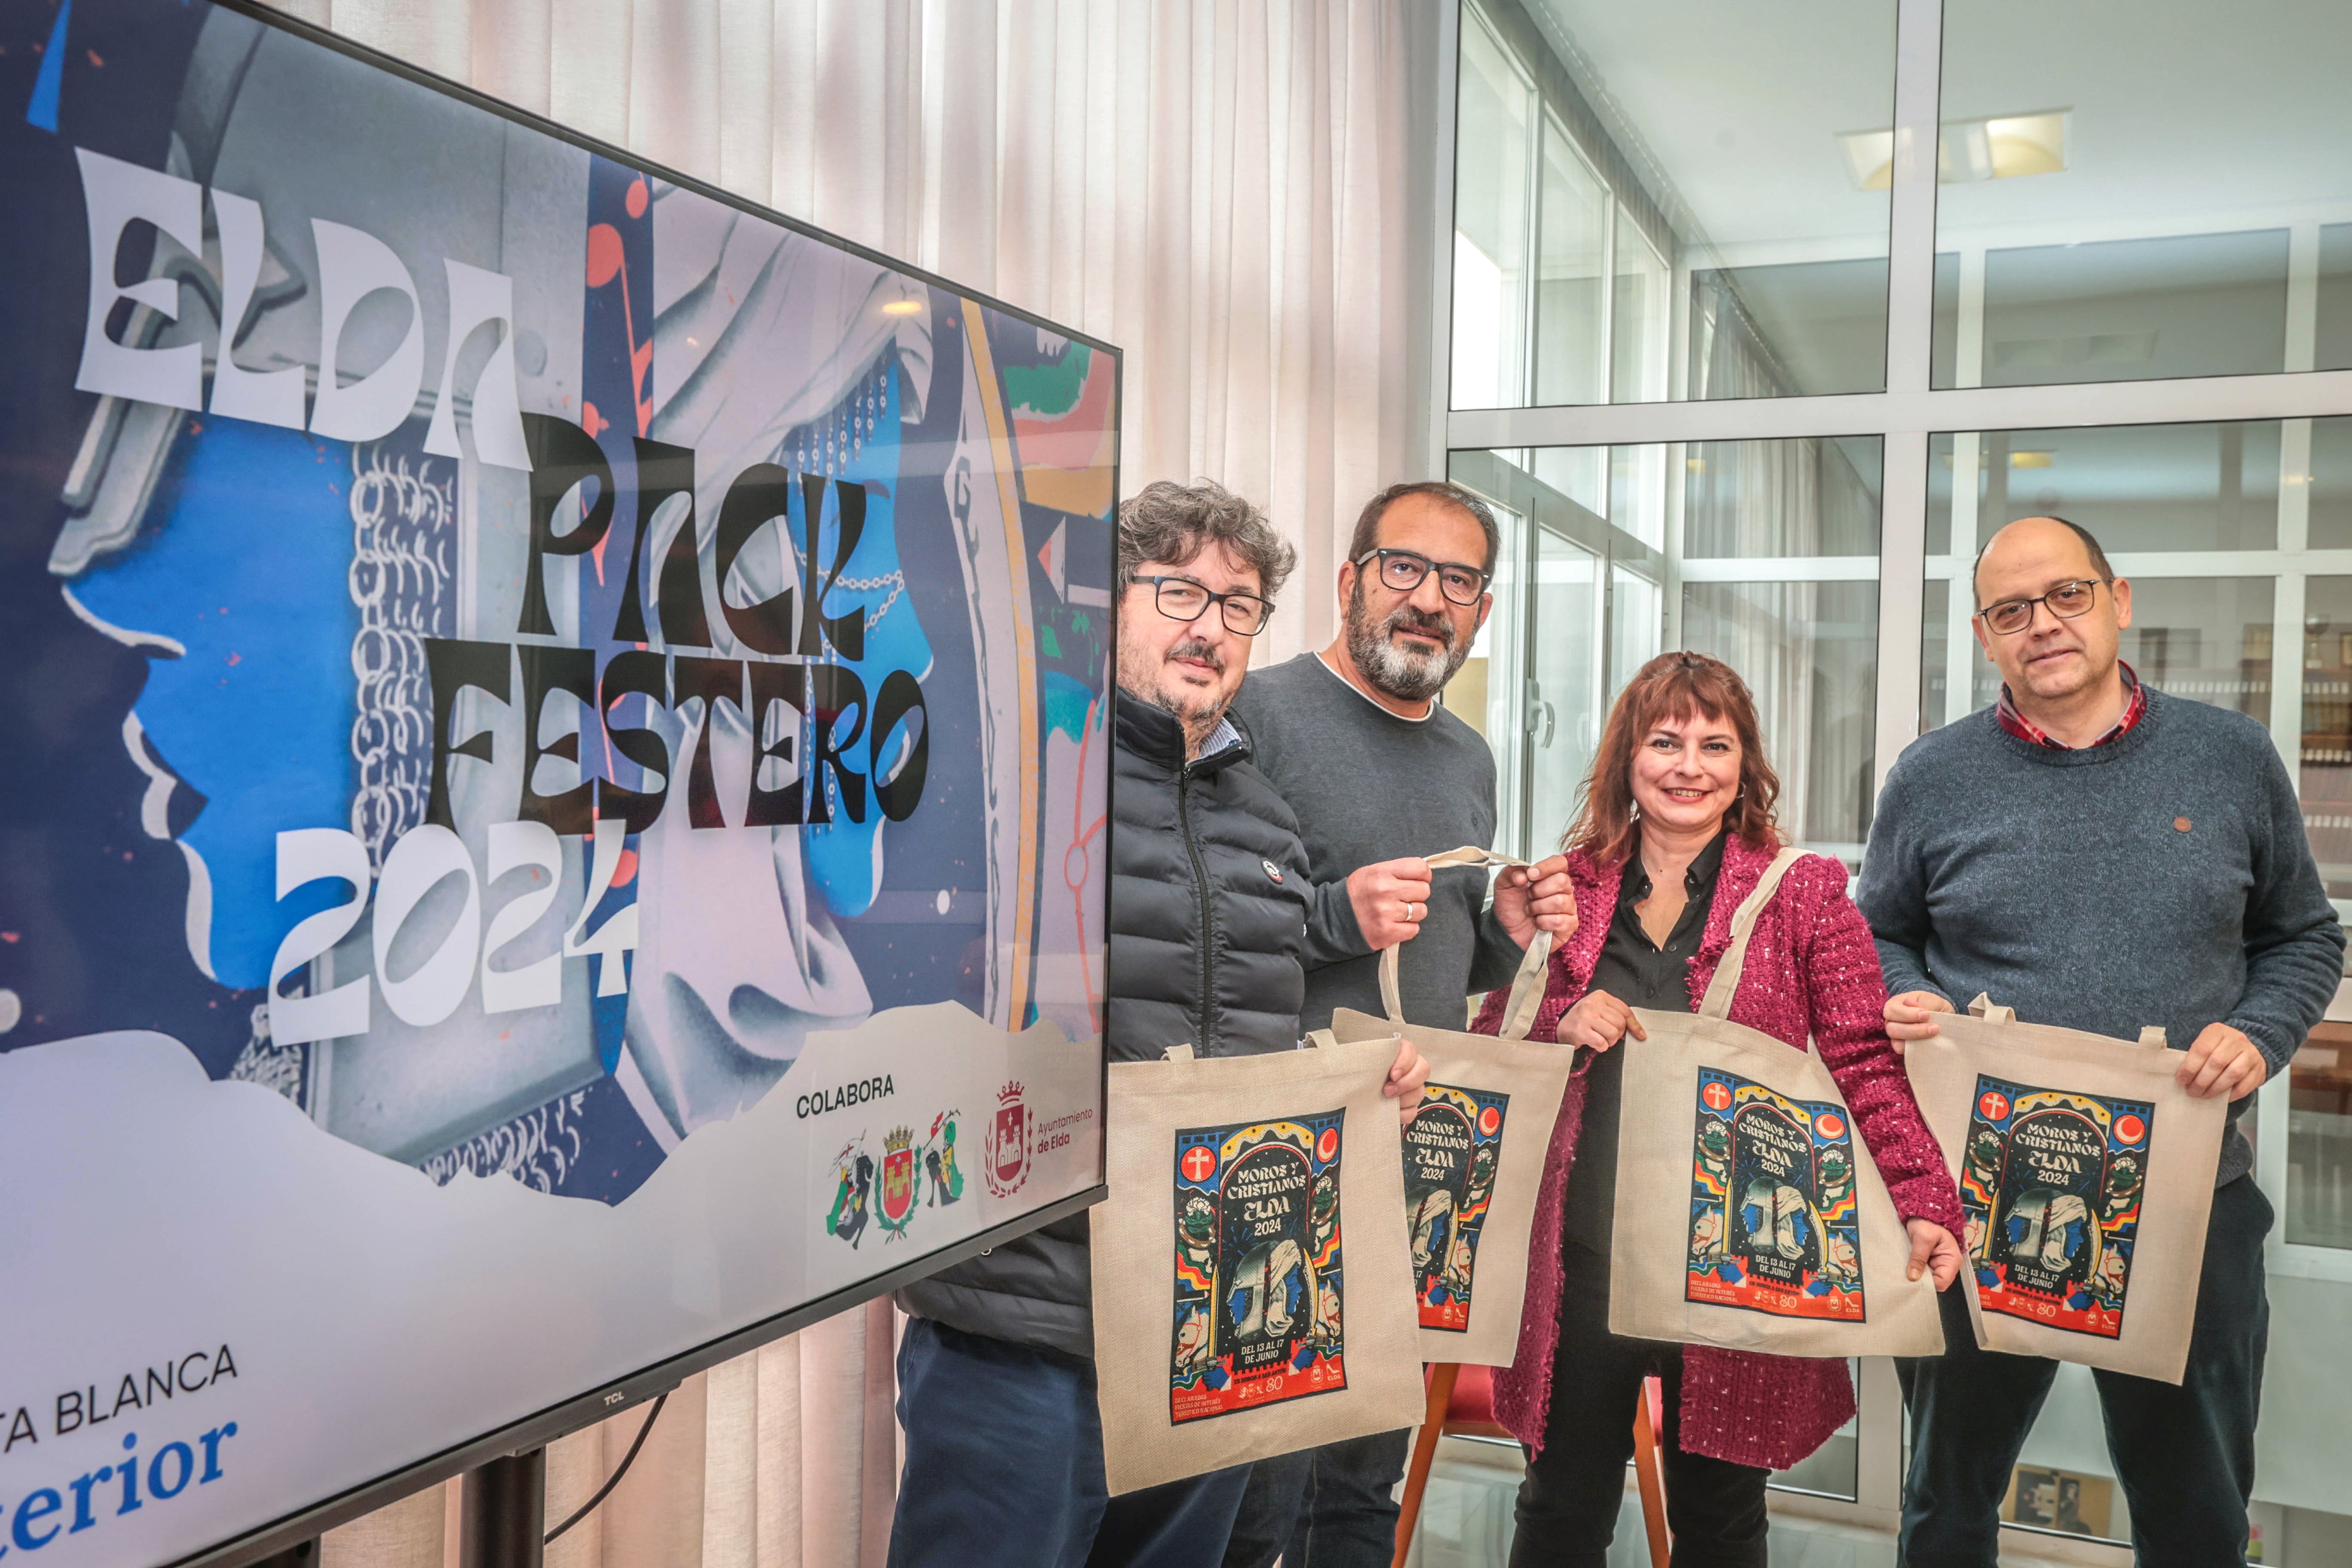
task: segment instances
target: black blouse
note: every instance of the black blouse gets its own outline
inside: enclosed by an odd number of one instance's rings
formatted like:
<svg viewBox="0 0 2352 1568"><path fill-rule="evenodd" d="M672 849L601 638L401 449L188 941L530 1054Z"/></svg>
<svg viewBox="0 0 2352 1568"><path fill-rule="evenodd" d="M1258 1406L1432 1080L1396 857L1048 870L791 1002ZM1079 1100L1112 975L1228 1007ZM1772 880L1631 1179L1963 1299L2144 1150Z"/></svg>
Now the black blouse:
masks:
<svg viewBox="0 0 2352 1568"><path fill-rule="evenodd" d="M1651 942L1636 907L1650 896L1654 886L1637 851L1625 866L1612 923L1596 962L1588 991L1604 991L1630 1005L1662 1012L1694 1012L1689 992L1689 966L1703 940L1722 863L1726 838L1721 834L1692 861L1685 874L1686 904L1663 947ZM1563 1201L1563 1247L1598 1255L1603 1284L1612 1238L1624 1050L1641 1046L1630 1034L1613 1048L1600 1054L1591 1065L1580 1135ZM1594 1262L1589 1255L1574 1272L1591 1281Z"/></svg>

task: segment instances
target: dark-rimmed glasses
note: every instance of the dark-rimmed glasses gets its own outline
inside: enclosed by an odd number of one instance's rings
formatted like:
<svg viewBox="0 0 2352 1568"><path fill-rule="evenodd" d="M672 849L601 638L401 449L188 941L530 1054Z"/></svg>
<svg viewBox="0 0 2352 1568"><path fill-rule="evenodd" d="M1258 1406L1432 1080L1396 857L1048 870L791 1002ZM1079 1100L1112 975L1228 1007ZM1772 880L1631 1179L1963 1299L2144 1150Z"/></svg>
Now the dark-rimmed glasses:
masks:
<svg viewBox="0 0 2352 1568"><path fill-rule="evenodd" d="M2098 585L2113 580L2095 578L2062 582L2042 595L2004 600L1976 612L1992 633L2007 636L2020 634L2031 626L2036 605L2045 605L2056 619L2074 619L2087 613L2095 605Z"/></svg>
<svg viewBox="0 0 2352 1568"><path fill-rule="evenodd" d="M1192 579L1170 575L1139 578L1154 587L1156 606L1161 615L1181 622L1195 622L1213 605L1219 606L1222 621L1229 631L1251 637L1262 631L1276 608L1271 600L1242 592L1213 593Z"/></svg>
<svg viewBox="0 0 2352 1568"><path fill-rule="evenodd" d="M1417 552L1397 549L1382 548L1370 551L1354 562L1360 568L1377 558L1379 577L1384 586L1405 595L1416 590L1433 569L1437 573L1442 595L1452 603L1467 607L1476 605L1485 590L1487 574L1477 568L1456 563L1434 563Z"/></svg>

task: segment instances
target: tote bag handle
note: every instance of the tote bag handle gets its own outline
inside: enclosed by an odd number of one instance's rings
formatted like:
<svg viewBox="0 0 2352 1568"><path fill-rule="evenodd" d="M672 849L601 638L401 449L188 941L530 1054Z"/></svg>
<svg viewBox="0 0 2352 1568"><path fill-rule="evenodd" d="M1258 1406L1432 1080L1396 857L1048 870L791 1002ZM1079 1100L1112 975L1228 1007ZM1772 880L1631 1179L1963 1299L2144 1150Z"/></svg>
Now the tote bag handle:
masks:
<svg viewBox="0 0 2352 1568"><path fill-rule="evenodd" d="M1531 1027L1545 989L1549 958L1552 945L1552 933L1538 928L1514 978L1499 1038L1507 1040L1523 1040ZM1528 862L1490 850L1465 846L1426 858L1432 870L1464 866L1526 867ZM1403 1027L1399 983L1399 943L1382 950L1379 972L1381 998L1388 1021Z"/></svg>
<svg viewBox="0 0 2352 1568"><path fill-rule="evenodd" d="M1979 992L1968 1006L1967 1011L1969 1016L1995 1024L2005 1025L2016 1023L2016 1016L2012 1008L1991 1002L1987 993ZM2138 1044L2158 1048L2166 1048L2168 1044L2166 1032L2162 1026L2143 1026L2138 1037Z"/></svg>
<svg viewBox="0 0 2352 1568"><path fill-rule="evenodd" d="M1726 1019L1738 983L1753 928L1763 908L1768 904L1785 874L1803 852L1793 846L1782 847L1748 898L1740 905L1732 918L1730 944L1716 970L1697 1013L1700 1016Z"/></svg>

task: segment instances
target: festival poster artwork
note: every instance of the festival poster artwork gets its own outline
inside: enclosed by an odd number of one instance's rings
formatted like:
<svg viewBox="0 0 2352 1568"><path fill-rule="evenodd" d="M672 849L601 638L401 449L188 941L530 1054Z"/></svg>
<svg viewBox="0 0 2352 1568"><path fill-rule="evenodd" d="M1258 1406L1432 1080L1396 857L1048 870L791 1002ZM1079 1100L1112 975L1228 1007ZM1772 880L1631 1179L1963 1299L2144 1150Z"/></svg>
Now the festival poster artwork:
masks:
<svg viewBox="0 0 2352 1568"><path fill-rule="evenodd" d="M173 1563L831 1300L1084 1193L1100 1181L1118 352L271 15L197 0L0 6L0 625L26 679L0 684L0 773L14 837L0 862L0 1190L22 1194L0 1282L0 1542L65 1565ZM168 1488L93 1491L135 1436Z"/></svg>
<svg viewBox="0 0 2352 1568"><path fill-rule="evenodd" d="M1295 1119L1179 1131L1174 1155L1173 1320L1170 1417L1175 1425L1345 1388L1340 1190L1344 1110Z"/></svg>
<svg viewBox="0 0 2352 1568"><path fill-rule="evenodd" d="M1801 1102L1738 1075L1703 1068L1697 1073L1686 1300L1787 1317L1858 1322L1866 1321L1853 1135L1845 1109L1833 1102Z"/></svg>
<svg viewBox="0 0 2352 1568"><path fill-rule="evenodd" d="M1468 1331L1477 1247L1491 1202L1500 1157L1508 1095L1430 1083L1422 1104L1402 1130L1406 1207L1420 1325L1425 1328L1458 1332Z"/></svg>
<svg viewBox="0 0 2352 1568"><path fill-rule="evenodd" d="M2033 1087L1979 1074L1962 1162L1960 1190L1969 1253L1981 1308L2069 1331L2114 1340L2121 1335L2156 1109L2148 1102Z"/></svg>

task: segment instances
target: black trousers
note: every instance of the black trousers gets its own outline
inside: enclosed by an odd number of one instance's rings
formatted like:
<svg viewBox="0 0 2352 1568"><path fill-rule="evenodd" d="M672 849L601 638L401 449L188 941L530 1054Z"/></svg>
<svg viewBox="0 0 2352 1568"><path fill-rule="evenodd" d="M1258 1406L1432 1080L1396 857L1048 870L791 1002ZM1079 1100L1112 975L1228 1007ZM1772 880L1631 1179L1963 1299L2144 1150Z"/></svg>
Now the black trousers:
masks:
<svg viewBox="0 0 2352 1568"><path fill-rule="evenodd" d="M2244 1563L2256 1424L2269 1319L2262 1247L2275 1214L2250 1175L2214 1192L2187 1369L2180 1385L2095 1370L2111 1456L2130 1510L2136 1560L2141 1568L2208 1568ZM2021 1447L2053 1384L2055 1362L1978 1350L1961 1294L1956 1289L1941 1297L1948 1351L1942 1357L1897 1362L1914 1433L1902 1527L1903 1561L1911 1568L1994 1568L1998 1556L1998 1514Z"/></svg>
<svg viewBox="0 0 2352 1568"><path fill-rule="evenodd" d="M1400 1508L1393 1492L1406 1468L1412 1432L1403 1430L1348 1439L1255 1463L1227 1545L1223 1568L1272 1568L1278 1559L1284 1568L1385 1568L1392 1562Z"/></svg>
<svg viewBox="0 0 2352 1568"><path fill-rule="evenodd" d="M1664 1419L1660 1450L1675 1568L1767 1568L1766 1470L1684 1452L1679 1446L1680 1346L1620 1337L1607 1331L1607 1260L1587 1268L1573 1252L1563 1296L1545 1443L1530 1458L1517 1500L1510 1568L1605 1568L1633 1447L1633 1424L1642 1381L1653 1373L1663 1378Z"/></svg>

